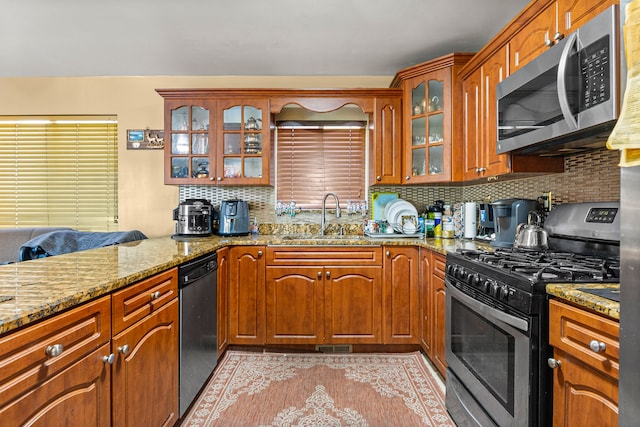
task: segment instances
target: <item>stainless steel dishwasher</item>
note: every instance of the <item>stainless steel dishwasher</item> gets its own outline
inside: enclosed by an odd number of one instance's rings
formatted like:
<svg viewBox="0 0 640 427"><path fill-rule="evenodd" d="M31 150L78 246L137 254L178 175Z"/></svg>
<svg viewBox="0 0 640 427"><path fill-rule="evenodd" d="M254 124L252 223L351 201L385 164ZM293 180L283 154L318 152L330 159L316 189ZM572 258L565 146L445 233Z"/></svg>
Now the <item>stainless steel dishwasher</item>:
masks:
<svg viewBox="0 0 640 427"><path fill-rule="evenodd" d="M179 411L182 418L189 407L215 368L218 356L217 347L217 254L213 253L196 259L179 266L180 335Z"/></svg>

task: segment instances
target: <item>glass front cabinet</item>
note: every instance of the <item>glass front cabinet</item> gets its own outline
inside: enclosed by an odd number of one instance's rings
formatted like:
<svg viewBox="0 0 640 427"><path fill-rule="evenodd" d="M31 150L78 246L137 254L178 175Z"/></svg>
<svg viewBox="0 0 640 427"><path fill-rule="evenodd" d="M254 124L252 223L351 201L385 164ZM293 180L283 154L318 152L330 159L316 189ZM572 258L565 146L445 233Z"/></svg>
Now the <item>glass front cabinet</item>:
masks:
<svg viewBox="0 0 640 427"><path fill-rule="evenodd" d="M452 54L400 71L392 82L392 87L401 87L404 91L404 135L403 184L436 183L458 181L462 178L461 168L454 159L462 147L459 132L462 122L461 102L458 93L452 93L459 88L457 72L471 56L467 54Z"/></svg>
<svg viewBox="0 0 640 427"><path fill-rule="evenodd" d="M268 100L228 99L193 99L165 98L165 184L192 185L216 184L225 185L243 184L252 184L256 185L269 183L269 127Z"/></svg>

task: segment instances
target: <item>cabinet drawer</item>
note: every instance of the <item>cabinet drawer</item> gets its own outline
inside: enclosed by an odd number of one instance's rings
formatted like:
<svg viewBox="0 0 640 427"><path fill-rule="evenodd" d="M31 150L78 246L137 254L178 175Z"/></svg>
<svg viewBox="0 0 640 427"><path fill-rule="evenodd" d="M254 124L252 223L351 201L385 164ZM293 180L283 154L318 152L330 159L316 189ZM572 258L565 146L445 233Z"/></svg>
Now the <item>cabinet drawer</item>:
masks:
<svg viewBox="0 0 640 427"><path fill-rule="evenodd" d="M433 274L443 279L445 278L446 264L446 257L442 255L438 255L435 253L433 253Z"/></svg>
<svg viewBox="0 0 640 427"><path fill-rule="evenodd" d="M112 294L113 316L113 335L117 334L133 324L166 304L178 296L178 286L177 267L141 281L122 290Z"/></svg>
<svg viewBox="0 0 640 427"><path fill-rule="evenodd" d="M552 299L549 303L549 340L551 345L557 349L562 350L601 372L618 380L619 362L619 323L603 317ZM596 346L604 344L603 348L596 351L590 348L592 344Z"/></svg>
<svg viewBox="0 0 640 427"><path fill-rule="evenodd" d="M267 247L267 266L288 265L335 265L382 266L382 247L364 247L360 248L330 247Z"/></svg>
<svg viewBox="0 0 640 427"><path fill-rule="evenodd" d="M111 325L110 316L111 310L110 297L107 296L79 307L0 338L0 406L4 406L9 401L41 383L71 365L110 340L111 334ZM54 347L60 354L49 356Z"/></svg>

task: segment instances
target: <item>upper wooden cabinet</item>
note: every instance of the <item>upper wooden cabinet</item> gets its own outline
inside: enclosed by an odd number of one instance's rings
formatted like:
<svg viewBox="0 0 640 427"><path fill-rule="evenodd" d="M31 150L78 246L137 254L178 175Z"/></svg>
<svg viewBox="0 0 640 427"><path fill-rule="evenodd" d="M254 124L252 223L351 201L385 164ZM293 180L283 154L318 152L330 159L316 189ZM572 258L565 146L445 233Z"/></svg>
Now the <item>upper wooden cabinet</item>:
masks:
<svg viewBox="0 0 640 427"><path fill-rule="evenodd" d="M509 46L511 53L509 65L511 74L522 67L559 41L610 6L619 2L615 0L594 0L590 1L578 0L559 0L550 2L537 2L546 3L545 7L520 29L509 41Z"/></svg>
<svg viewBox="0 0 640 427"><path fill-rule="evenodd" d="M403 70L397 73L391 85L403 89L403 111L404 121L403 144L403 184L416 184L458 181L462 180L462 168L460 162L462 151L460 128L462 124L462 108L460 84L458 72L473 55L456 53L444 56Z"/></svg>
<svg viewBox="0 0 640 427"><path fill-rule="evenodd" d="M369 155L370 160L369 169L370 173L369 184L396 185L402 183L402 104L402 97L400 93L394 96L382 97L376 97L375 101L374 122L374 136Z"/></svg>
<svg viewBox="0 0 640 427"><path fill-rule="evenodd" d="M270 151L268 99L260 98L235 98L231 99L201 98L190 98L186 92L184 97L165 97L165 184L209 184L216 183L228 185L237 184L268 184Z"/></svg>

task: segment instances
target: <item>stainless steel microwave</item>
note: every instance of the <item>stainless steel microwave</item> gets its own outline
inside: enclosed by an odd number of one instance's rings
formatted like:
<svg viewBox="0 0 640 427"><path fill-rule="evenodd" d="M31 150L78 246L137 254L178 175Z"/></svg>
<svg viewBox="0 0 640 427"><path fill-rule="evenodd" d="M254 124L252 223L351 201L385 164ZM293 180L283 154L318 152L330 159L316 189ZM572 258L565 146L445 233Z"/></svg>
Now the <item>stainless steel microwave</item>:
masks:
<svg viewBox="0 0 640 427"><path fill-rule="evenodd" d="M618 88L619 42L617 6L612 6L566 37L534 60L515 72L497 85L497 153L513 152L524 153L560 153L604 144L606 137L613 127L619 114Z"/></svg>

